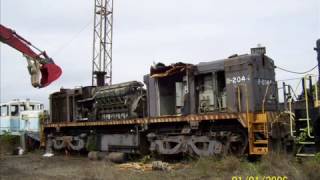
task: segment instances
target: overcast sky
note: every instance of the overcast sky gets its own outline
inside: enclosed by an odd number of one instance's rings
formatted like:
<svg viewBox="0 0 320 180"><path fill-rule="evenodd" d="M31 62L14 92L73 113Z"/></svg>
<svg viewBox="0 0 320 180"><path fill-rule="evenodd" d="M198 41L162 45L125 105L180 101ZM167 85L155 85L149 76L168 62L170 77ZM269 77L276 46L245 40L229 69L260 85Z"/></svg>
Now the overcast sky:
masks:
<svg viewBox="0 0 320 180"><path fill-rule="evenodd" d="M236 53L240 54L249 53L251 47L261 44L267 47L267 54L274 59L276 65L297 71L304 71L316 65L315 41L320 37L320 0L314 0L218 0L118 0L114 0L113 82L115 83L133 80L142 81L143 74L147 74L152 63L160 61L167 63L182 61L189 63L195 63L222 59ZM20 53L4 44L0 44L1 48L0 58L1 62L1 101L4 102L16 98L24 99L29 98L41 101L47 105L49 94L62 88L72 88L76 86L85 86L91 84L91 72L93 21L93 12L94 0L1 0L1 24L10 27L38 47L45 50L63 70L63 76L47 88L35 89L30 85L30 78L26 66L26 61ZM277 79L293 78L298 76L277 70Z"/></svg>

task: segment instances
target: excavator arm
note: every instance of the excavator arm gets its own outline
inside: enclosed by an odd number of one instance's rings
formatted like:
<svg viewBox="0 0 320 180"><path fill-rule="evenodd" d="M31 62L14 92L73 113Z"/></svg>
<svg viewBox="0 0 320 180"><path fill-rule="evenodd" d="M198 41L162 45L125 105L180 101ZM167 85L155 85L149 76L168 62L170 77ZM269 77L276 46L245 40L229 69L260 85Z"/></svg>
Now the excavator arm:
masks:
<svg viewBox="0 0 320 180"><path fill-rule="evenodd" d="M26 57L28 65L28 69L31 76L31 80L32 86L38 88L42 88L47 86L61 76L62 72L61 68L55 64L53 60L47 55L45 51L42 51L34 46L29 42L19 35L14 31L0 24L0 42L2 42L21 52ZM38 53L34 52L35 49Z"/></svg>

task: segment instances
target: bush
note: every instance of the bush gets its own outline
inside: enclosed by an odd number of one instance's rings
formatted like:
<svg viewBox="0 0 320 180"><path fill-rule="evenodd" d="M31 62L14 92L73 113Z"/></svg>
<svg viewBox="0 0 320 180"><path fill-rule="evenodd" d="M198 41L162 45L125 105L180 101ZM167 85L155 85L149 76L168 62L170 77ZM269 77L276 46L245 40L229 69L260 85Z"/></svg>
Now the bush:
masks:
<svg viewBox="0 0 320 180"><path fill-rule="evenodd" d="M14 136L8 133L6 133L0 136L0 154L11 154L15 148L19 146L20 142L20 140L19 136Z"/></svg>

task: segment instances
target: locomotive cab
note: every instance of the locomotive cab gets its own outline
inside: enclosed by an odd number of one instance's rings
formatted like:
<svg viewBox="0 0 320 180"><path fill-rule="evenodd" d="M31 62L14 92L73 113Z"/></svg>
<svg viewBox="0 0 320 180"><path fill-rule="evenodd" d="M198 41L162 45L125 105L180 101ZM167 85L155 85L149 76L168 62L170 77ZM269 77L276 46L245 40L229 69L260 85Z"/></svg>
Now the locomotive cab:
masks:
<svg viewBox="0 0 320 180"><path fill-rule="evenodd" d="M273 60L263 54L254 53L250 54L232 56L227 59L202 63L195 65L178 63L167 66L161 64L151 68L151 73L145 76L144 81L147 86L148 102L148 108L149 116L154 117L168 115L208 114L209 113L226 112L233 113L254 112L277 111L278 97L277 84L275 80L274 64Z"/></svg>

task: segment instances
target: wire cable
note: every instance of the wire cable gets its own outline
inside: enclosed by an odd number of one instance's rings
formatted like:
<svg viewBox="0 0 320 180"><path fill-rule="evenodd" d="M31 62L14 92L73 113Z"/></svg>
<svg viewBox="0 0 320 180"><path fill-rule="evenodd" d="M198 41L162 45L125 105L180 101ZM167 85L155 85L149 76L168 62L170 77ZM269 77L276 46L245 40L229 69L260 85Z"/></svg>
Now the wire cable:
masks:
<svg viewBox="0 0 320 180"><path fill-rule="evenodd" d="M60 53L61 52L73 42L86 28L90 25L92 21L90 20L89 22L85 24L86 25L82 27L78 32L73 35L71 39L70 39L66 42L61 45L63 46L61 46L54 51L53 55L56 55Z"/></svg>
<svg viewBox="0 0 320 180"><path fill-rule="evenodd" d="M302 78L300 77L296 77L298 78L294 78L282 79L276 81L278 82L283 82L290 81L299 80Z"/></svg>
<svg viewBox="0 0 320 180"><path fill-rule="evenodd" d="M292 92L295 94L299 93L298 92L298 90L300 86L300 83L301 85L303 80L301 79L298 83L294 91ZM291 86L289 87L293 90Z"/></svg>
<svg viewBox="0 0 320 180"><path fill-rule="evenodd" d="M318 67L318 65L315 66L311 69L307 71L303 72L299 72L288 70L284 68L278 67L280 66L275 66L275 68L279 69L286 72L296 74L306 74L312 71Z"/></svg>

